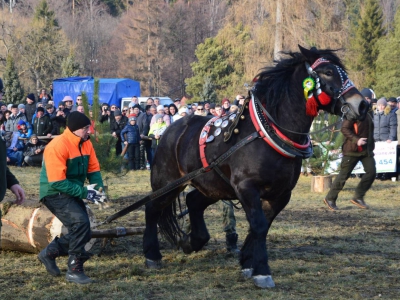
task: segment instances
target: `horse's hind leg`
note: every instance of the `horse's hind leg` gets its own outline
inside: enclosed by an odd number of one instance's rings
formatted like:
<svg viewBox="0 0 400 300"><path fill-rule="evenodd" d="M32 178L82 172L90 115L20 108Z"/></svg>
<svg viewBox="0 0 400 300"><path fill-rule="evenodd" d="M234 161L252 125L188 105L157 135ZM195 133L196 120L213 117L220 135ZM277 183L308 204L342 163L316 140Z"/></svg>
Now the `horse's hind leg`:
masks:
<svg viewBox="0 0 400 300"><path fill-rule="evenodd" d="M153 201L154 202L147 203L145 209L145 218L146 226L143 237L143 250L146 260L146 266L150 268L157 268L161 267L161 262L162 256L159 247L157 223L163 210L157 207L157 203Z"/></svg>
<svg viewBox="0 0 400 300"><path fill-rule="evenodd" d="M206 226L204 219L204 210L210 205L216 202L215 200L208 198L201 193L196 189L187 194L186 202L188 209L191 228L190 234L180 241L180 245L185 253L190 253L193 251L198 251L202 249L205 244L209 241L210 237L209 233Z"/></svg>

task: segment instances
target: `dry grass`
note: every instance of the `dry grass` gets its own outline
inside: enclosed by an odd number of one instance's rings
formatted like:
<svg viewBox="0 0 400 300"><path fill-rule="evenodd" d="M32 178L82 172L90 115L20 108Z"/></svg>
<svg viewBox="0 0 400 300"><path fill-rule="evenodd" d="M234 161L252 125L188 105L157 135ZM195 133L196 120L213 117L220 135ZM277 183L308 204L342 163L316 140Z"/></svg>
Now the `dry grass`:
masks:
<svg viewBox="0 0 400 300"><path fill-rule="evenodd" d="M301 177L288 206L276 219L269 233L268 241L270 264L277 288L262 291L254 287L251 280L243 280L239 274L240 268L235 258L225 252L220 205L215 205L206 210L206 217L212 239L203 251L188 255L170 248L164 240L161 244L164 257L164 268L160 270L149 270L144 267L141 246L141 236L116 239L106 246L101 256L95 256L85 264L88 275L97 280L95 284L80 286L67 283L63 277L55 278L48 276L34 254L30 254L4 251L0 256L0 299L7 299L266 299L400 299L399 264L400 234L398 228L400 217L399 183L388 181L376 181L365 199L372 209L362 210L349 203L351 192L359 180L350 178L338 201L339 211L334 213L326 210L322 201L324 195L310 192L310 177ZM118 178L105 174L113 206L106 210L92 209L100 220L131 203L150 190L148 170L126 174L126 178ZM27 191L30 199L37 199L38 188L37 183L38 169L13 169ZM115 222L112 226L143 226L144 212L140 210ZM237 212L239 240L242 244L248 227L242 210ZM58 263L64 275L66 269L66 258L59 258ZM92 251L99 254L101 244L96 244ZM135 198L121 198L135 193Z"/></svg>

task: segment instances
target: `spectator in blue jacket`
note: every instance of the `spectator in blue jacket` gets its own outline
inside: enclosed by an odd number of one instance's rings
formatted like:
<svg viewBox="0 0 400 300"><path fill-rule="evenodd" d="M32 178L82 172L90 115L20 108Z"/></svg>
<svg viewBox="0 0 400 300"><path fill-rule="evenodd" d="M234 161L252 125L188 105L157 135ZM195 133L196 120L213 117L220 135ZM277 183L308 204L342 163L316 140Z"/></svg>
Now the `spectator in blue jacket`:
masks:
<svg viewBox="0 0 400 300"><path fill-rule="evenodd" d="M31 137L32 133L32 127L30 123L28 122L23 121L25 120L20 120L18 123L17 127L21 138L25 138L29 139Z"/></svg>
<svg viewBox="0 0 400 300"><path fill-rule="evenodd" d="M140 139L141 141L138 124L136 124L137 118L135 117L129 117L129 123L122 129L121 134L121 139L124 144L128 146L127 153L128 151L128 162L129 170L140 170Z"/></svg>
<svg viewBox="0 0 400 300"><path fill-rule="evenodd" d="M14 165L19 166L17 167L22 167L23 160L23 156L24 144L22 140L19 140L19 132L17 131L13 132L9 131L11 132L6 132L5 137L6 144L7 150L7 164Z"/></svg>

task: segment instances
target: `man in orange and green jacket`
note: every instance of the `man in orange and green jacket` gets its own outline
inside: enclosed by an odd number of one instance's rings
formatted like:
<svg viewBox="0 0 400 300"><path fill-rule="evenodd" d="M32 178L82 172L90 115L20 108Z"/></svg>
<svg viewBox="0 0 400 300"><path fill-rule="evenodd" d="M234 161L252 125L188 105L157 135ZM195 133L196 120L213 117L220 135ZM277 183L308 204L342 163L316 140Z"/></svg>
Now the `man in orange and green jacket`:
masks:
<svg viewBox="0 0 400 300"><path fill-rule="evenodd" d="M69 255L68 270L66 277L67 281L83 284L93 282L90 278L84 274L83 263L90 258L90 254L84 250L85 245L91 238L90 222L83 199L87 199L96 202L105 200L105 195L96 189L103 188L103 184L98 161L92 144L89 139L90 133L90 119L80 112L71 112L67 119L67 127L61 135L55 138L46 146L43 156L42 170L40 176L40 198L42 202L64 225L68 230L68 234L56 238L43 250L39 253L38 257L51 275L56 276L60 275L60 271L55 262L55 257ZM87 178L90 186L83 186Z"/></svg>

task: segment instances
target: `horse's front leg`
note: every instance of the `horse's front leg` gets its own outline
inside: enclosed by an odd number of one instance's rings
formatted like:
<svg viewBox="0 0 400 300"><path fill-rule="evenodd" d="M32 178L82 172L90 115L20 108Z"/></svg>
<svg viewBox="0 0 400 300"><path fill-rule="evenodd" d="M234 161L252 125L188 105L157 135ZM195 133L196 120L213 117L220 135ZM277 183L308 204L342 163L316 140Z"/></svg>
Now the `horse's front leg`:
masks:
<svg viewBox="0 0 400 300"><path fill-rule="evenodd" d="M250 225L250 230L246 238L241 251L240 263L242 267L242 272L245 277L249 277L252 276L255 285L261 288L270 288L275 286L274 282L272 279L270 269L268 265L268 259L266 241L266 237L268 230L268 223L263 212L259 193L257 187L251 183L247 181L240 183L237 189L239 199L245 211L247 219Z"/></svg>

